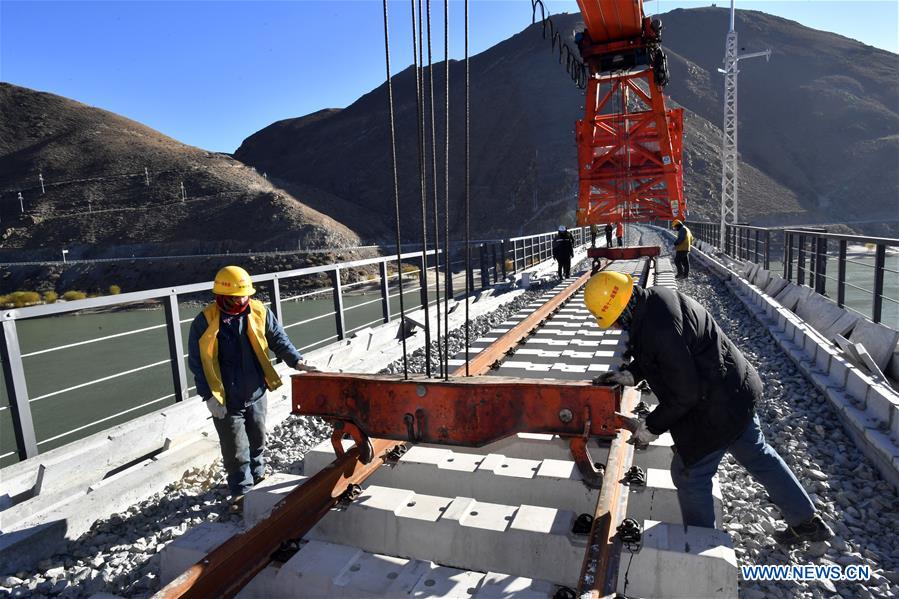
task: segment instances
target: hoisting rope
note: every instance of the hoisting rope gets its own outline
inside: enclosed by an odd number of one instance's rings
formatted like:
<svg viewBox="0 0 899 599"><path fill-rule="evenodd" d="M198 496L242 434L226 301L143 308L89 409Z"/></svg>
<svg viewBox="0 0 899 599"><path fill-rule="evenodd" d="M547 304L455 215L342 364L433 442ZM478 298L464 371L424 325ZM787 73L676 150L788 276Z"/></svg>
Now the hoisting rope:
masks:
<svg viewBox="0 0 899 599"><path fill-rule="evenodd" d="M588 70L586 64L581 60L579 52L571 48L563 39L552 20L548 15L542 0L531 0L532 8L532 24L536 23L536 14L538 7L541 13L542 31L543 38L547 39L547 29L549 29L549 35L551 43L551 49L554 54L558 43L558 60L561 65L564 56L566 70L573 82L581 89L586 89L588 77Z"/></svg>
<svg viewBox="0 0 899 599"><path fill-rule="evenodd" d="M434 94L434 77L432 55L431 32L431 0L426 0L427 10L427 48L429 95L428 102L430 110L431 165L431 186L433 190L434 217L434 260L436 312L436 345L438 357L438 377L445 372L443 366L444 361L441 340L440 272L439 235L439 213L437 175L437 160Z"/></svg>
<svg viewBox="0 0 899 599"><path fill-rule="evenodd" d="M400 228L400 212L399 197L398 174L396 156L396 147L395 124L393 95L391 73L387 0L383 0L383 12L385 51L386 79L387 84L392 165L394 189L395 219L395 231L397 271L400 290L399 297L401 332L403 355L403 370L404 378L408 380L408 365L407 348L405 336L405 315L403 285L401 233Z"/></svg>
<svg viewBox="0 0 899 599"><path fill-rule="evenodd" d="M425 149L424 130L425 132L423 101L422 65L423 59L421 0L418 0L418 8L416 12L416 0L410 0L413 50L413 65L415 73L418 138L418 156L420 185L421 219L421 238L422 252L420 278L422 289L421 303L424 315L425 351L425 373L427 377L431 377L430 352L430 323L428 307L429 301L427 278L428 267L427 256L427 221Z"/></svg>
<svg viewBox="0 0 899 599"><path fill-rule="evenodd" d="M444 41L445 89L444 108L445 112L444 147L444 185L445 221L444 252L446 269L445 273L446 287L444 295L444 330L446 334L444 340L444 378L448 380L449 372L449 300L452 293L452 263L450 255L449 216L449 122L450 118L449 111L449 56L448 49L449 37L448 33L449 27L449 17L448 10L449 0L444 0Z"/></svg>
<svg viewBox="0 0 899 599"><path fill-rule="evenodd" d="M465 85L465 166L464 176L465 180L465 253L466 257L465 264L465 278L466 284L465 307L465 375L470 377L469 366L470 338L470 304L471 284L470 280L471 266L470 237L470 77L469 54L469 0L464 1L464 39Z"/></svg>

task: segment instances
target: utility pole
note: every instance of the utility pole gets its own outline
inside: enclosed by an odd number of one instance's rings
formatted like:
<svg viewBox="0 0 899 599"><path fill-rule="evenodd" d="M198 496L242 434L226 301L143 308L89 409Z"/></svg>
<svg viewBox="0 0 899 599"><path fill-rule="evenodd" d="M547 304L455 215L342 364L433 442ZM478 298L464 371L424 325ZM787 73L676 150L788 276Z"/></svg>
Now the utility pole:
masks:
<svg viewBox="0 0 899 599"><path fill-rule="evenodd" d="M64 264L66 264L67 260L66 261L66 256L69 250L65 249L62 249L62 256Z"/></svg>
<svg viewBox="0 0 899 599"><path fill-rule="evenodd" d="M42 174L43 173L39 173L39 178L41 186L42 194L43 196L45 193L44 180Z"/></svg>
<svg viewBox="0 0 899 599"><path fill-rule="evenodd" d="M722 159L722 189L719 245L723 248L725 243L726 225L738 223L738 175L737 120L737 86L738 64L740 60L764 56L769 60L772 51L768 50L738 55L738 37L735 28L735 11L734 0L731 0L729 31L726 38L726 49L724 61L724 69L718 69L724 76L724 109Z"/></svg>
<svg viewBox="0 0 899 599"><path fill-rule="evenodd" d="M23 196L21 192L18 192L18 199L20 202L20 212L24 214L24 209Z"/></svg>
<svg viewBox="0 0 899 599"><path fill-rule="evenodd" d="M182 182L180 184L181 193L182 197L182 202L185 202L186 200L186 194L184 185L182 180Z"/></svg>
<svg viewBox="0 0 899 599"><path fill-rule="evenodd" d="M149 176L147 167L144 168L145 177L145 181L146 187L149 187L150 185Z"/></svg>

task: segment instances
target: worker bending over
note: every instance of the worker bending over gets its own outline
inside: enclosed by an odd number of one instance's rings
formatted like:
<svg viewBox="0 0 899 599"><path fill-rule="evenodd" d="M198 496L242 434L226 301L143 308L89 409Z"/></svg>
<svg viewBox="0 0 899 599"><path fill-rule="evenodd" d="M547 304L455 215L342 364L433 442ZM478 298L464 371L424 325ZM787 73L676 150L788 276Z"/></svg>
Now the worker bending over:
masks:
<svg viewBox="0 0 899 599"><path fill-rule="evenodd" d="M647 444L669 430L675 444L670 474L676 487L685 525L714 528L715 524L712 480L725 453L729 452L763 486L786 520L787 528L773 534L778 543L791 544L803 541L824 541L834 534L817 513L808 495L780 456L765 440L754 408L762 398L762 384L756 371L703 307L691 298L668 288L643 289L628 275L615 272L601 272L590 279L585 287L584 302L602 329L619 328L629 332L628 353L632 359L622 370L606 372L593 381L597 384L632 385L645 379L658 399L658 406L635 428L633 440L637 444Z"/></svg>
<svg viewBox="0 0 899 599"><path fill-rule="evenodd" d="M303 359L271 312L262 302L248 298L255 293L250 276L244 269L236 266L227 266L217 273L213 288L215 300L196 316L191 327L188 342L189 366L195 378L197 392L204 401L211 414L219 439L233 511L239 511L245 493L265 477L266 390L275 390L283 384L269 358L269 350L293 368L300 370L315 370L303 363Z"/></svg>
<svg viewBox="0 0 899 599"><path fill-rule="evenodd" d="M691 231L679 220L675 219L672 223L672 228L678 233L674 243L675 256L674 261L677 270L677 274L675 278L687 278L689 275L689 253L691 249L693 238Z"/></svg>
<svg viewBox="0 0 899 599"><path fill-rule="evenodd" d="M558 275L559 279L568 278L570 274L571 261L574 254L574 241L570 232L568 232L565 226L560 226L556 237L553 241L552 250L554 259L558 262Z"/></svg>

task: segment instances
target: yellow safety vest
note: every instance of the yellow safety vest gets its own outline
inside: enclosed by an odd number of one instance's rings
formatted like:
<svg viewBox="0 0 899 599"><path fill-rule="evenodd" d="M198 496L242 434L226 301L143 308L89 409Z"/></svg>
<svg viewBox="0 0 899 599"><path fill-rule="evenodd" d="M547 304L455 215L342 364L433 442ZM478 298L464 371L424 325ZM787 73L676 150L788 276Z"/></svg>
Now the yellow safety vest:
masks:
<svg viewBox="0 0 899 599"><path fill-rule="evenodd" d="M685 226L684 227L686 234L685 239L681 243L676 245L675 248L676 251L684 251L689 252L692 244L693 238L691 231Z"/></svg>
<svg viewBox="0 0 899 599"><path fill-rule="evenodd" d="M207 383L214 397L223 405L225 404L224 390L218 358L218 342L217 338L220 322L219 315L220 311L216 303L212 303L202 311L209 326L199 340L199 347L201 360ZM250 344L262 369L266 385L270 391L282 386L281 378L272 365L268 357L268 343L265 335L267 309L261 301L250 299L249 304L249 313L247 321Z"/></svg>

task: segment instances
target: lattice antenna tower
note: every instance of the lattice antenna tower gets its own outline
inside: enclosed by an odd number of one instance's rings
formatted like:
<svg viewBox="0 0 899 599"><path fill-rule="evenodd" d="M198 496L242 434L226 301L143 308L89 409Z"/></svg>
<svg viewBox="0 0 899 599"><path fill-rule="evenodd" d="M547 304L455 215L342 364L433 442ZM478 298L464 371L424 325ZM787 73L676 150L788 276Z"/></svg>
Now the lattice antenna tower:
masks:
<svg viewBox="0 0 899 599"><path fill-rule="evenodd" d="M742 54L738 54L738 37L735 27L735 1L731 0L729 29L726 39L726 48L724 60L724 68L717 70L724 74L724 109L722 155L722 183L719 247L725 246L726 225L738 223L738 158L737 135L738 64L740 60L764 56L767 62L770 58L771 50Z"/></svg>

